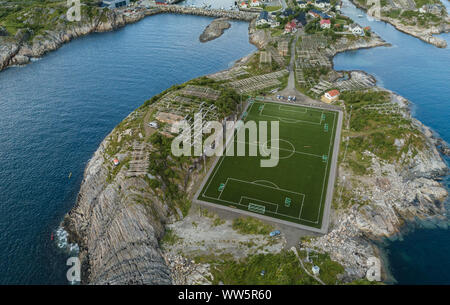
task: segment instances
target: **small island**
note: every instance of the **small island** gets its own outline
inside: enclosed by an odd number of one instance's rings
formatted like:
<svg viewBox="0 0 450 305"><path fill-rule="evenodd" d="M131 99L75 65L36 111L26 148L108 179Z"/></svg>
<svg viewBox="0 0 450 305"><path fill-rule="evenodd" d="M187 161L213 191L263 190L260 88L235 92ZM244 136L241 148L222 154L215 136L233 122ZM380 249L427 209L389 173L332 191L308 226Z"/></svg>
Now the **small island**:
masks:
<svg viewBox="0 0 450 305"><path fill-rule="evenodd" d="M214 20L213 20L205 29L199 38L200 42L207 42L215 39L219 37L223 34L225 30L230 28L231 24L224 18L219 18Z"/></svg>

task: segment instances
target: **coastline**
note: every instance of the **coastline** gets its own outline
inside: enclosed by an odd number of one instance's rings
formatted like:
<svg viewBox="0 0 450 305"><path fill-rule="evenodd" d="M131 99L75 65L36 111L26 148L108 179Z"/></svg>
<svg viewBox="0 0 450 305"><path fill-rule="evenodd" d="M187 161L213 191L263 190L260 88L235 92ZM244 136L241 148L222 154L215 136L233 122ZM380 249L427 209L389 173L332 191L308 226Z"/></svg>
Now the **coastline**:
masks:
<svg viewBox="0 0 450 305"><path fill-rule="evenodd" d="M115 129L105 139L86 167L85 175L76 204L69 214L70 220L65 220L64 225L71 234L71 240L80 244L82 253L81 258L89 256L87 248L100 241L103 235L98 235L98 240L87 240L83 237L78 235L79 232L85 232L89 225L83 218L87 215L94 216L99 222L97 228L103 225L107 226L111 225L111 219L107 219L110 215L102 215L103 210L106 206L94 208L90 206L89 198L108 203L108 199L119 199L115 196L121 197L120 193L112 187L106 185L107 175L102 166L109 161L103 155L104 151L108 144L108 138L112 135ZM152 249L149 255L156 259L146 262L140 269L145 270L157 271L158 276L153 278L147 283L170 283L170 279L168 270L161 259L162 255L159 250L158 243L158 239L162 238L164 224L175 221L176 217L167 212L164 207L165 203L159 202L161 210L157 213L161 216L161 221L155 221L155 218L150 225L146 224L147 219L145 209L139 209L130 210L125 203L129 204L127 196L121 199L125 200L121 206L126 212L126 221L134 221L138 219L139 230L144 229L144 235L138 234L139 238L134 237L130 240L130 244L139 243L144 243L142 250L145 251ZM129 186L124 177L118 175L119 182L114 185L125 189ZM338 53L350 50L357 50L363 48L369 48L389 44L381 43L372 46L358 47L354 47L338 51L334 56ZM257 40L254 40L254 36L250 35L249 40L259 48L263 43ZM128 275L132 274L131 269L129 274L126 273L116 279L119 282L126 280ZM399 223L399 227L389 231L393 235L397 234L404 224ZM359 242L364 246L365 238L360 239L358 235L353 241ZM131 121L136 114L136 110L125 119ZM80 221L80 226L81 230L73 227L75 221ZM348 216L345 212L342 218L337 217L336 222L345 221L344 217ZM92 271L90 266L83 264L84 270ZM359 268L363 271L363 264L356 264L354 268ZM114 213L118 212L116 207L109 206ZM123 250L124 244L115 250L119 251ZM373 249L369 254L376 253L377 249ZM252 35L254 30L250 26L249 29ZM431 141L433 139L428 135L424 135ZM245 61L245 57L235 62ZM322 245L322 250L328 248ZM100 280L95 283L105 283ZM122 230L119 226L115 230ZM147 239L151 237L150 243ZM326 251L332 254L333 251ZM159 201L155 197L154 201ZM107 222L99 221L103 219ZM94 263L99 264L99 260Z"/></svg>
<svg viewBox="0 0 450 305"><path fill-rule="evenodd" d="M96 16L89 19L83 17L81 21L73 24L47 32L45 36L39 35L33 38L31 42L29 41L29 33L24 31L20 32L14 37L10 37L6 36L2 41L4 45L0 46L0 72L9 67L26 65L50 52L58 49L63 45L74 39L94 33L108 32L117 30L129 24L135 23L146 17L158 14L182 14L247 21L249 22L257 16L253 13L216 10L209 10L198 8L185 7L176 5L168 5L142 9L129 14L121 10L105 10L100 16Z"/></svg>
<svg viewBox="0 0 450 305"><path fill-rule="evenodd" d="M364 10L367 15L380 20L384 22L388 23L394 27L399 31L417 38L425 42L433 45L440 48L446 48L448 43L444 40L432 35L436 35L450 32L450 25L448 24L439 28L432 27L431 29L422 29L417 27L409 26L404 25L392 18L387 17L383 16L375 17L369 14L368 8L364 6L356 0L350 0L350 2L360 9Z"/></svg>

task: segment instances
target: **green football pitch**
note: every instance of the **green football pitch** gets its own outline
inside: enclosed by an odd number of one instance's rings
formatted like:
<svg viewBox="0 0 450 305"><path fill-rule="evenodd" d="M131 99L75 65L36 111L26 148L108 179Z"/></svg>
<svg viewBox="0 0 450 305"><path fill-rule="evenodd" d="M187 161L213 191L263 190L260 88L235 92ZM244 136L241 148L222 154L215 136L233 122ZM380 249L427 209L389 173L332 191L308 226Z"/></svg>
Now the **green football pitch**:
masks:
<svg viewBox="0 0 450 305"><path fill-rule="evenodd" d="M279 103L254 101L250 103L243 115L245 121L268 121L269 133L267 138L270 139L270 121L279 121L279 161L276 167L260 167L260 160L270 158L259 154L256 156L228 156L224 154L217 161L202 185L196 199L201 202L206 202L238 209L250 212L255 215L263 215L306 226L321 229L328 184L330 174L334 142L337 128L338 112L336 111ZM237 138L235 133L233 140L229 141L228 145L235 145L236 153ZM247 153L250 145L247 138L245 145Z"/></svg>

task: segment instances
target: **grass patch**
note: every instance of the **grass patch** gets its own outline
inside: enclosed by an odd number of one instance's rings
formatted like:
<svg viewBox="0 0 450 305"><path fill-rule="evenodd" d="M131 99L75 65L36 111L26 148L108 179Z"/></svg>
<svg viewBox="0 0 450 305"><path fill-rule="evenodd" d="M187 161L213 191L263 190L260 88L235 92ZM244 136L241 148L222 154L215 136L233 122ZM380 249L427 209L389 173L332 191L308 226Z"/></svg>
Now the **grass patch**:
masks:
<svg viewBox="0 0 450 305"><path fill-rule="evenodd" d="M182 238L181 238L175 234L173 230L169 228L166 228L166 231L164 236L161 240L160 243L161 247L174 245L176 243L182 240Z"/></svg>
<svg viewBox="0 0 450 305"><path fill-rule="evenodd" d="M212 284L218 284L220 281L226 285L288 285L311 284L318 284L315 280L306 274L299 264L298 260L292 252L283 251L278 254L263 254L251 256L240 262L229 260L212 266L211 271L214 279ZM263 270L265 275L260 275Z"/></svg>
<svg viewBox="0 0 450 305"><path fill-rule="evenodd" d="M234 230L242 234L268 235L273 229L273 227L255 218L247 217L241 217L233 220L232 227Z"/></svg>

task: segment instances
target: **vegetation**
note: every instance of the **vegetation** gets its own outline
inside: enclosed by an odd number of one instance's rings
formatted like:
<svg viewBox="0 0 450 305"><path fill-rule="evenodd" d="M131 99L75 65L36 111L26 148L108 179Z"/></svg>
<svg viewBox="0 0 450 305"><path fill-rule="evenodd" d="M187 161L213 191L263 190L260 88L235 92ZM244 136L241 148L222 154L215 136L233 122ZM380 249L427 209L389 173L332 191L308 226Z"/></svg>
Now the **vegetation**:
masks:
<svg viewBox="0 0 450 305"><path fill-rule="evenodd" d="M195 263L209 263L211 266L211 272L213 276L212 284L217 284L221 282L226 285L318 285L318 281L306 273L294 253L285 249L278 253L251 255L239 261L234 260L232 256L228 254L223 254L219 256L211 255L195 257ZM313 263L321 268L319 278L327 284L343 284L338 278L338 275L344 273L344 268L338 263L331 260L327 254L318 253L314 253ZM311 270L313 264L309 263L304 263L307 270ZM306 257L306 253L301 251L299 254L302 259ZM366 284L362 282L358 284Z"/></svg>
<svg viewBox="0 0 450 305"><path fill-rule="evenodd" d="M291 252L283 251L277 254L262 254L250 256L243 261L239 262L233 260L227 259L222 262L215 262L211 267L211 272L213 275L213 284L217 284L221 282L227 285L231 284L236 285L289 285L312 284L318 284L315 280L305 273L301 267L296 256Z"/></svg>
<svg viewBox="0 0 450 305"><path fill-rule="evenodd" d="M424 5L429 4L433 4L440 3L440 1L438 0L414 0L415 4L416 2L416 7L419 8L423 6Z"/></svg>
<svg viewBox="0 0 450 305"><path fill-rule="evenodd" d="M367 159L364 163L364 157L362 153L367 150L375 154L382 159L387 160L398 160L402 154L411 149L413 152L423 148L423 141L420 132L411 125L411 120L402 116L397 108L391 104L384 104L389 102L389 92L370 90L368 91L347 91L342 93L340 97L345 102L348 107L352 107L352 114L350 124L350 131L348 135L350 138L348 146L349 152L353 152L354 160L349 162L350 167L358 174L365 174L363 167L368 166ZM394 145L396 139L406 139L405 144L400 148Z"/></svg>
<svg viewBox="0 0 450 305"><path fill-rule="evenodd" d="M70 23L66 19L60 17L65 15L67 11L67 1L37 0L31 0L29 1L7 1L3 3L0 13L0 26L4 27L10 35L16 35L20 29L28 33L26 38L31 39L37 35L44 34L48 30L52 30L60 26L64 26ZM88 19L101 15L101 11L98 6L98 1L88 0L81 0L82 6L82 16L87 16Z"/></svg>
<svg viewBox="0 0 450 305"><path fill-rule="evenodd" d="M164 247L164 245L173 245L181 240L181 238L174 233L172 229L168 228L166 228L166 231L164 237L161 239L160 243L161 247Z"/></svg>
<svg viewBox="0 0 450 305"><path fill-rule="evenodd" d="M273 227L255 218L247 217L245 217L235 218L232 224L232 228L238 232L242 234L251 234L268 235L273 229Z"/></svg>
<svg viewBox="0 0 450 305"><path fill-rule="evenodd" d="M264 10L270 12L277 11L281 9L281 6L266 6L265 5Z"/></svg>

